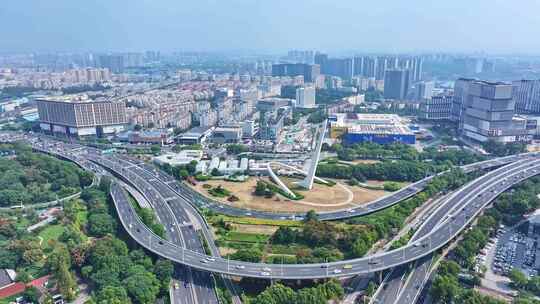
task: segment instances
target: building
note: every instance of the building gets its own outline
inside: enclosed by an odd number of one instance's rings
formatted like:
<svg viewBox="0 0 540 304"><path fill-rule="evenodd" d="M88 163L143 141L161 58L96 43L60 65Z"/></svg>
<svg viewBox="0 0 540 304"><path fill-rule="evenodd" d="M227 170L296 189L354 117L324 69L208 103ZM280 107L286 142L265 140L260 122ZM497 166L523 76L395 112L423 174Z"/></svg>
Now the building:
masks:
<svg viewBox="0 0 540 304"><path fill-rule="evenodd" d="M129 131L117 134L116 138L121 141L126 142L133 144L150 144L167 145L173 143L172 132L165 130L147 130L143 131Z"/></svg>
<svg viewBox="0 0 540 304"><path fill-rule="evenodd" d="M284 108L279 110L273 111L269 111L261 113L260 126L258 135L259 139L268 140L274 140L278 139L282 131L284 124L285 118L289 116L293 112L288 108Z"/></svg>
<svg viewBox="0 0 540 304"><path fill-rule="evenodd" d="M116 133L123 130L124 126L127 122L126 113L126 106L124 102L120 101L101 101L88 99L84 96L66 96L62 97L55 97L51 99L41 99L37 100L37 105L41 130L46 132L61 133L73 136L99 136Z"/></svg>
<svg viewBox="0 0 540 304"><path fill-rule="evenodd" d="M348 145L357 143L370 142L381 144L401 143L408 144L415 144L415 135L403 121L399 116L392 114L366 114L344 113L329 115L330 129L330 138L341 138L344 144Z"/></svg>
<svg viewBox="0 0 540 304"><path fill-rule="evenodd" d="M167 164L173 166L185 165L190 163L193 161L199 162L202 158L203 154L203 150L183 150L177 153L168 153L158 156L152 158L153 162L159 165L163 165Z"/></svg>
<svg viewBox="0 0 540 304"><path fill-rule="evenodd" d="M516 112L521 113L540 114L540 80L520 80L513 82L513 97L516 103Z"/></svg>
<svg viewBox="0 0 540 304"><path fill-rule="evenodd" d="M316 106L315 101L316 91L314 87L312 86L303 86L305 87L300 87L296 89L296 107L301 108L315 108Z"/></svg>
<svg viewBox="0 0 540 304"><path fill-rule="evenodd" d="M276 64L272 65L272 76L303 76L305 82L315 82L321 72L319 64L313 64L315 65L300 63L290 64Z"/></svg>
<svg viewBox="0 0 540 304"><path fill-rule="evenodd" d="M415 91L415 98L417 101L421 101L425 99L429 99L433 96L434 84L433 82L420 82L416 84Z"/></svg>
<svg viewBox="0 0 540 304"><path fill-rule="evenodd" d="M406 98L408 93L409 85L409 70L399 69L394 69L386 71L384 81L384 98L389 99L393 99L402 100Z"/></svg>
<svg viewBox="0 0 540 304"><path fill-rule="evenodd" d="M243 134L242 132L242 128L240 127L218 127L214 129L212 136L212 142L218 144L239 143L242 139Z"/></svg>
<svg viewBox="0 0 540 304"><path fill-rule="evenodd" d="M454 88L454 94L452 103L452 107L451 120L456 123L460 132L463 130L463 123L464 115L463 115L465 108L466 100L469 94L468 95L470 84L477 80L468 78L460 78L455 81Z"/></svg>
<svg viewBox="0 0 540 304"><path fill-rule="evenodd" d="M419 113L418 118L426 120L451 120L452 106L453 96L444 94L439 95L433 96L431 98L423 99L420 103Z"/></svg>
<svg viewBox="0 0 540 304"><path fill-rule="evenodd" d="M326 109L327 115L329 115L339 113L350 113L354 112L355 106L355 104L349 102L349 101L344 100L339 102L327 105Z"/></svg>
<svg viewBox="0 0 540 304"><path fill-rule="evenodd" d="M213 128L200 126L199 127L195 127L191 129L177 137L176 141L181 144L191 145L192 144L200 144L206 141L207 138L211 135Z"/></svg>
<svg viewBox="0 0 540 304"><path fill-rule="evenodd" d="M329 75L339 77L345 80L351 80L353 76L354 72L354 62L353 58L329 58L326 62L322 69L322 74Z"/></svg>
<svg viewBox="0 0 540 304"><path fill-rule="evenodd" d="M520 141L527 141L531 139L526 130L527 119L526 118L515 115L515 102L512 96L512 84L497 82L474 81L470 83L464 105L462 134L465 138L480 142L484 142L491 140L506 143Z"/></svg>
<svg viewBox="0 0 540 304"><path fill-rule="evenodd" d="M106 68L112 72L115 73L123 73L127 65L124 59L125 59L123 55L116 54L114 55L102 55L98 57L99 66L102 68Z"/></svg>
<svg viewBox="0 0 540 304"><path fill-rule="evenodd" d="M289 106L293 103L291 99L279 98L274 97L272 98L264 98L259 100L256 107L259 111L263 112L268 111L275 111L279 109L280 108Z"/></svg>

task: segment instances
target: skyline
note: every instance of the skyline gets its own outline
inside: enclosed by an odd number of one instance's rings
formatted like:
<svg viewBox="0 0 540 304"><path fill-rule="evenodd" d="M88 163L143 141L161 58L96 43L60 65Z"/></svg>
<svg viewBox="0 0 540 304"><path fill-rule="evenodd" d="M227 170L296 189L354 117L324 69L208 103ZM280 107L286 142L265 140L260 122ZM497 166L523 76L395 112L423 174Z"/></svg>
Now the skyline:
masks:
<svg viewBox="0 0 540 304"><path fill-rule="evenodd" d="M289 3L283 0L254 2L246 0L232 0L225 3L215 0L187 1L181 3L171 0L160 1L159 5L151 1L143 0L132 1L120 0L111 3L104 0L80 3L64 0L49 2L45 5L35 0L4 3L0 16L0 48L3 52L94 51L140 51L152 49L166 51L254 51L267 54L277 53L290 49L315 49L328 52L360 50L364 52L441 52L540 54L540 41L531 38L538 36L540 25L533 12L540 9L540 3L530 0L525 0L518 6L512 2L479 0L472 3L461 0L444 3L416 0L412 3L394 3L390 0L372 1L342 1L338 4L320 0L302 0Z"/></svg>

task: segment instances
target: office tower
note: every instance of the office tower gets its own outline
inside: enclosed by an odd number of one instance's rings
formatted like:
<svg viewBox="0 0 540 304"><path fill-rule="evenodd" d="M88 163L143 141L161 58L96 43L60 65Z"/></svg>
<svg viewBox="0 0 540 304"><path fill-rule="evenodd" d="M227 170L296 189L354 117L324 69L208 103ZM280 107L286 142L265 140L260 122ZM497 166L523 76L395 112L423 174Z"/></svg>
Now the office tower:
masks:
<svg viewBox="0 0 540 304"><path fill-rule="evenodd" d="M272 76L303 76L305 82L315 82L317 78L320 74L320 66L317 64L312 65L308 64L303 64L300 63L296 64L276 64L272 65Z"/></svg>
<svg viewBox="0 0 540 304"><path fill-rule="evenodd" d="M41 130L77 136L97 135L113 133L121 129L123 125L127 123L125 102L99 101L77 98L67 96L65 97L57 97L50 99L41 99L37 100L37 105Z"/></svg>
<svg viewBox="0 0 540 304"><path fill-rule="evenodd" d="M419 101L424 100L422 99L427 99L431 98L433 94L434 84L433 82L420 82L416 84L415 93L415 99Z"/></svg>
<svg viewBox="0 0 540 304"><path fill-rule="evenodd" d="M306 87L301 87L296 89L296 106L299 108L312 108L316 107L315 102L316 91L314 87L312 86L304 86Z"/></svg>
<svg viewBox="0 0 540 304"><path fill-rule="evenodd" d="M426 99L423 99L420 103L419 118L427 120L450 120L452 111L452 104L453 96L444 94L440 94Z"/></svg>
<svg viewBox="0 0 540 304"><path fill-rule="evenodd" d="M476 80L474 79L464 78L460 78L455 81L454 88L454 95L452 105L452 109L451 120L457 123L458 130L461 132L463 129L463 123L464 115L463 115L466 103L466 100L469 94L469 88L471 84Z"/></svg>
<svg viewBox="0 0 540 304"><path fill-rule="evenodd" d="M293 50L289 51L288 50L287 60L294 62L311 64L313 63L314 55L313 51Z"/></svg>
<svg viewBox="0 0 540 304"><path fill-rule="evenodd" d="M99 58L99 66L102 68L107 68L113 73L123 73L124 71L125 65L124 60L124 56L120 55L100 55Z"/></svg>
<svg viewBox="0 0 540 304"><path fill-rule="evenodd" d="M388 59L385 57L378 57L377 60L376 65L376 69L374 77L377 79L375 80L381 80L385 79L385 72L389 69L388 64ZM391 69L395 69L397 68L393 68Z"/></svg>
<svg viewBox="0 0 540 304"><path fill-rule="evenodd" d="M402 65L400 65L400 58L395 56L391 56L393 57L386 57L386 69L391 69L408 68L406 67L402 67Z"/></svg>
<svg viewBox="0 0 540 304"><path fill-rule="evenodd" d="M322 73L324 74L339 77L345 80L349 80L352 79L353 75L354 66L354 62L353 58L331 58L327 60L325 67L326 72Z"/></svg>
<svg viewBox="0 0 540 304"><path fill-rule="evenodd" d="M402 100L406 98L408 93L409 85L409 70L395 69L386 71L385 75L384 84L384 98L389 99L393 99Z"/></svg>
<svg viewBox="0 0 540 304"><path fill-rule="evenodd" d="M362 76L368 77L368 78L377 76L376 75L377 67L377 58L375 57L364 57L363 64Z"/></svg>
<svg viewBox="0 0 540 304"><path fill-rule="evenodd" d="M528 140L526 125L527 121L524 117L515 116L515 102L512 97L512 85L498 82L473 81L468 88L468 94L465 102L465 106L462 135L466 138L480 142L484 142L492 140L502 143Z"/></svg>
<svg viewBox="0 0 540 304"><path fill-rule="evenodd" d="M521 80L513 82L513 97L516 103L516 111L519 113L523 113L540 114L540 80Z"/></svg>
<svg viewBox="0 0 540 304"><path fill-rule="evenodd" d="M360 56L356 56L358 57L354 57L354 64L353 75L355 76L362 75L363 77L364 65L364 57Z"/></svg>

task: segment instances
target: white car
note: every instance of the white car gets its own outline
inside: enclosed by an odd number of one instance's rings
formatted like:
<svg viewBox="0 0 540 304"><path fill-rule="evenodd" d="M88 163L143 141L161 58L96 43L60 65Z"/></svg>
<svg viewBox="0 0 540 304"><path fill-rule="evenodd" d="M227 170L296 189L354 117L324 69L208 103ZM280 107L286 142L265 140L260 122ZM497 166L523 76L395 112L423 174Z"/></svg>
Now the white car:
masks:
<svg viewBox="0 0 540 304"><path fill-rule="evenodd" d="M342 272L340 269L334 269L333 272L334 274L338 274Z"/></svg>
<svg viewBox="0 0 540 304"><path fill-rule="evenodd" d="M245 266L243 265L236 265L235 268L240 269L245 269Z"/></svg>
<svg viewBox="0 0 540 304"><path fill-rule="evenodd" d="M215 258L209 257L206 258L207 261L211 261L214 262L215 260Z"/></svg>
<svg viewBox="0 0 540 304"><path fill-rule="evenodd" d="M266 267L262 269L264 270L262 271L267 272L271 272L271 269L267 267Z"/></svg>
<svg viewBox="0 0 540 304"><path fill-rule="evenodd" d="M271 274L268 272L264 272L264 271L260 273L262 276L268 276Z"/></svg>

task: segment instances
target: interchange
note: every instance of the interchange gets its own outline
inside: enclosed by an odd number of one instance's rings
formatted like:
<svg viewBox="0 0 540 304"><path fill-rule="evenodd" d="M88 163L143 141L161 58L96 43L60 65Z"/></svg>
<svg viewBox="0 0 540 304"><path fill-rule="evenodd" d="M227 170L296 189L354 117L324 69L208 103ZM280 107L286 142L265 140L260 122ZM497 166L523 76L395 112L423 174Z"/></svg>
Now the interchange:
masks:
<svg viewBox="0 0 540 304"><path fill-rule="evenodd" d="M197 269L237 276L279 279L307 279L348 276L384 270L416 260L433 252L442 247L466 227L478 212L498 195L513 185L540 172L540 160L536 159L534 154L515 156L511 160L521 160L491 172L468 184L450 197L448 206L465 206L461 209L452 211L441 209L436 210L445 214L442 224L433 226L429 234L406 246L392 251L356 259L329 263L294 265L251 263L236 261L232 261L217 257L212 257L186 249L171 242L165 240L152 233L140 220L129 203L126 193L117 185L112 185L111 194L120 219L128 234L144 247L160 256ZM108 162L108 167L121 177L123 164L116 164L102 156L98 159L92 160L102 166ZM509 160L494 160L506 164ZM143 193L146 189L137 189Z"/></svg>

